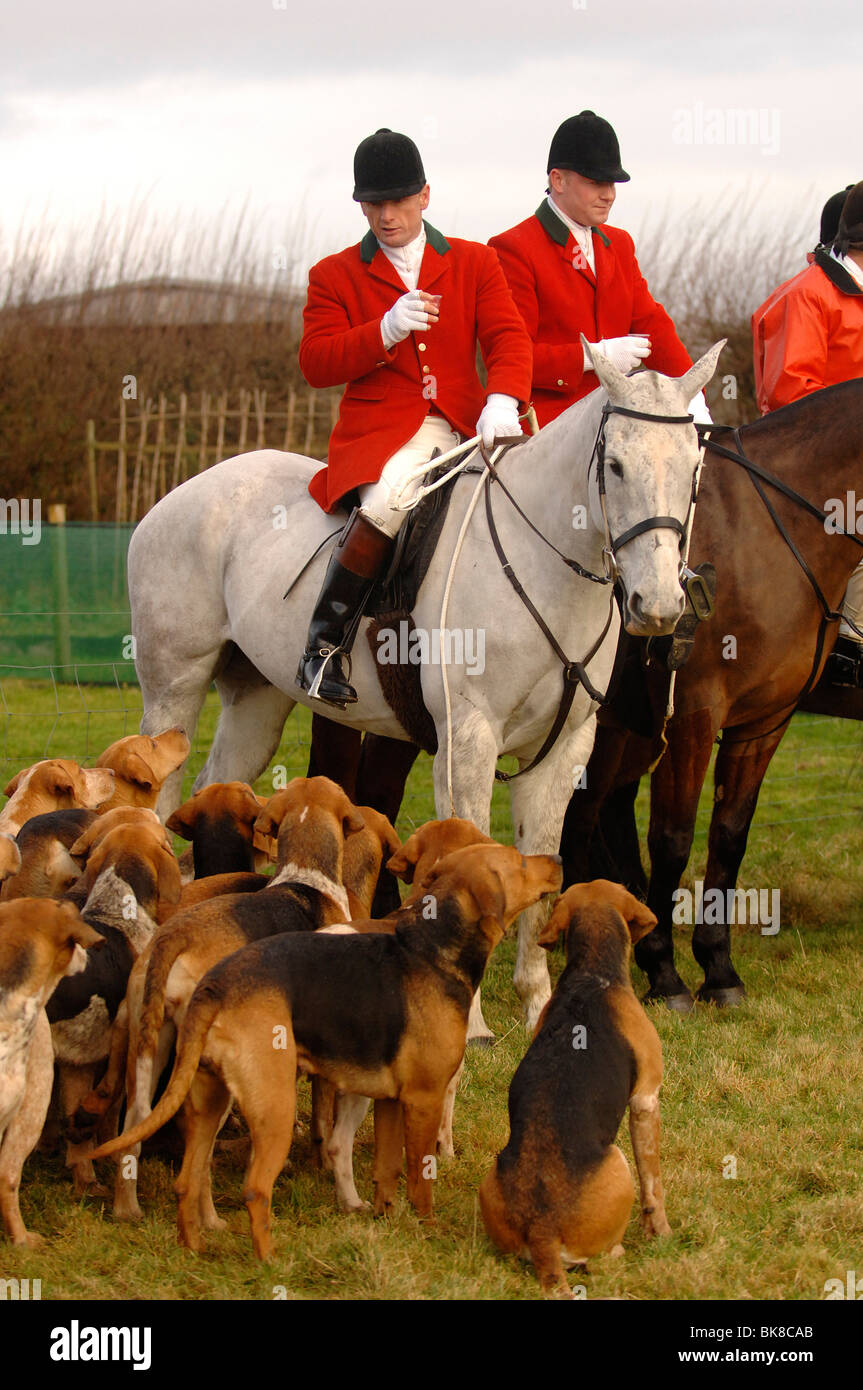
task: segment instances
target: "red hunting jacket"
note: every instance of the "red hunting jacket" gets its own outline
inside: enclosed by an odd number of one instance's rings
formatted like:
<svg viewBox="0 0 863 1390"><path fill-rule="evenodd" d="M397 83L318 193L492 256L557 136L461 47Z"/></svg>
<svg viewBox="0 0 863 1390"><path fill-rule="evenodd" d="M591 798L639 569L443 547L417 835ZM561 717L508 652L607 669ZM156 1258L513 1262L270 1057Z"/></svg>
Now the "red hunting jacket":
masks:
<svg viewBox="0 0 863 1390"><path fill-rule="evenodd" d="M863 291L851 275L827 253L819 249L814 253L813 264L777 289L752 316L757 400L762 413L775 410L821 388L863 376Z"/></svg>
<svg viewBox="0 0 863 1390"><path fill-rule="evenodd" d="M634 334L649 334L653 350L642 366L678 377L693 364L666 311L653 300L637 263L632 239L625 231L611 227L592 230L596 277L582 260L577 243L565 225L544 201L532 217L490 240L489 245L496 250L514 298L534 345L533 401L541 427L598 386L596 374L585 370L580 331L591 342Z"/></svg>
<svg viewBox="0 0 863 1390"><path fill-rule="evenodd" d="M298 361L308 384L320 388L347 383L329 445L327 466L313 477L309 491L326 512L332 511L347 490L378 480L386 461L416 433L432 405L460 435L472 436L487 393L504 393L517 399L522 409L530 397L531 345L494 252L479 243L453 239L451 243L426 222L427 238L417 288L441 296L440 322L385 351L379 320L407 289L370 230L361 243L316 264L311 271ZM483 390L476 372L477 339L488 371L487 388Z"/></svg>

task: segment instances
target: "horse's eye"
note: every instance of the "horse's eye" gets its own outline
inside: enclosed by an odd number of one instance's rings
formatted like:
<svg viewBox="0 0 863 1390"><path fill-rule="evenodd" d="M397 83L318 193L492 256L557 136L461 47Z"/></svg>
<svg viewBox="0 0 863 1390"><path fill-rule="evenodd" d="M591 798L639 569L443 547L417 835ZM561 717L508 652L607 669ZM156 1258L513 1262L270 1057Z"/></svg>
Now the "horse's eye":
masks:
<svg viewBox="0 0 863 1390"><path fill-rule="evenodd" d="M623 465L615 458L609 459L609 466L611 471L616 477L621 478L623 477Z"/></svg>

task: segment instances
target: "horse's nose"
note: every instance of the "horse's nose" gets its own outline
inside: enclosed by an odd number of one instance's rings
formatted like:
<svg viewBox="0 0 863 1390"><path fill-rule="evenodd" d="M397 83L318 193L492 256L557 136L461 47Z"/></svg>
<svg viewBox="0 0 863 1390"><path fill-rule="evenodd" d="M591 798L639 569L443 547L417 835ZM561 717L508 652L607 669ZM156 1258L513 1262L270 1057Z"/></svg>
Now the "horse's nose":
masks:
<svg viewBox="0 0 863 1390"><path fill-rule="evenodd" d="M675 597L672 612L667 606L655 601L647 603L640 592L636 589L628 598L629 621L625 624L628 631L645 636L667 634L673 629L683 610L685 598L682 590Z"/></svg>

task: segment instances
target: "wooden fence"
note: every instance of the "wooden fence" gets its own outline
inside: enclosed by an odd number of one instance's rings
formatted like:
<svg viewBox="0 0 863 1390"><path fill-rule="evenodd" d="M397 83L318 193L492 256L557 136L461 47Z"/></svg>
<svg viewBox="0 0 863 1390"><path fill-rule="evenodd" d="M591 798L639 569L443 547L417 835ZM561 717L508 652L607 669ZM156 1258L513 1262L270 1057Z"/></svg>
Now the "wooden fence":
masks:
<svg viewBox="0 0 863 1390"><path fill-rule="evenodd" d="M165 394L141 402L121 400L120 417L104 422L106 437L97 437L96 421L87 420L86 455L91 521L137 522L159 499L188 478L224 458L253 449L270 447L320 458L325 456L328 437L337 417L340 393L290 389L279 407L270 406L265 389L240 390L238 407L229 409L228 393L202 392L197 407L186 393L180 394L178 403L170 402Z"/></svg>

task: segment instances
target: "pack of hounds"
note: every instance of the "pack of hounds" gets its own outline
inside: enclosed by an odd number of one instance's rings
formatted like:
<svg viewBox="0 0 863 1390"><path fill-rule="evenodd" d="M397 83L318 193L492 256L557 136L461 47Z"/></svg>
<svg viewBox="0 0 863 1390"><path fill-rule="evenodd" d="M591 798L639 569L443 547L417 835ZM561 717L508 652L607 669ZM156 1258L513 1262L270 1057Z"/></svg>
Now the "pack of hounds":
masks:
<svg viewBox="0 0 863 1390"><path fill-rule="evenodd" d="M559 856L524 856L457 818L426 823L402 844L387 817L356 805L326 777L298 778L265 801L242 782L213 784L197 792L162 825L154 810L161 785L188 757L188 738L176 728L154 737L132 736L114 742L88 770L66 760L41 761L12 778L0 820L0 1211L7 1237L16 1244L35 1245L18 1208L22 1167L38 1142L63 1139L75 1193L98 1191L93 1160L114 1156L114 1217L138 1219L137 1163L141 1142L179 1117L184 1150L177 1182L179 1241L199 1252L204 1231L224 1226L212 1203L211 1164L216 1138L234 1106L245 1124L249 1154L243 1192L256 1257L270 1257L272 1188L288 1156L295 1130L298 1074L311 1076L311 1149L316 1164L332 1171L338 1208L348 1213L370 1207L355 1188L352 1143L371 1100L374 1104L373 1212L392 1213L403 1172L408 1200L422 1218L432 1218L432 1155L453 1155L453 1110L465 1051L470 1005L491 953L520 912L562 888ZM614 1141L627 1108L640 1189L642 1227L649 1236L669 1233L659 1165L660 1040L629 984L629 947L656 924L652 913L619 885L596 879L559 895L539 940L549 949L563 936L567 962L509 1090L510 1138L479 1187L485 1230L500 1252L530 1258L545 1294L571 1297L565 1269L604 1251L619 1253L636 1193L628 1162ZM378 919L369 915L381 875L389 872L410 886L399 909ZM178 861L170 833L192 843Z"/></svg>

